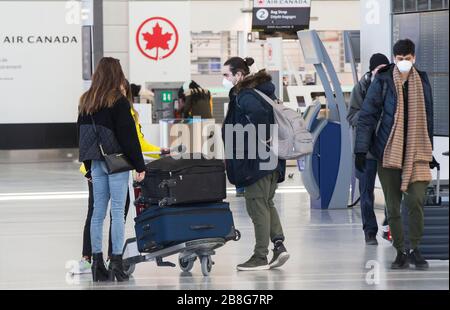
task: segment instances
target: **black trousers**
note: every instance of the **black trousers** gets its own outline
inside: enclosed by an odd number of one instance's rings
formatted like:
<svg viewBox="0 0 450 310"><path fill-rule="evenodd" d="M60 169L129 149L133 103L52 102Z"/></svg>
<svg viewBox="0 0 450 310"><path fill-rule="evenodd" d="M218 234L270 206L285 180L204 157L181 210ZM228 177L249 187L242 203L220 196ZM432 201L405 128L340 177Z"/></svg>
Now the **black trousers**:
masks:
<svg viewBox="0 0 450 310"><path fill-rule="evenodd" d="M82 257L91 257L92 253L90 233L91 220L93 215L94 205L93 184L90 182L88 182L89 193L88 206L88 211L87 216L84 227L83 240L83 248ZM108 251L108 257L112 257L112 252L111 229L111 224L110 226L109 232ZM128 190L126 203L125 208L125 212L124 217L126 222L127 215L129 210L130 202L130 195Z"/></svg>

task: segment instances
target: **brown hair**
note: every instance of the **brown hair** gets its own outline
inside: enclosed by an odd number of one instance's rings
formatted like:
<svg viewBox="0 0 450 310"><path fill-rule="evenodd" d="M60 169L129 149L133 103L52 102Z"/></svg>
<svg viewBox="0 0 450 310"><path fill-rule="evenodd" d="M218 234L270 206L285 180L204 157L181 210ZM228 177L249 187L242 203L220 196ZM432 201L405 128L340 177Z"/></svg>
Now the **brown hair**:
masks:
<svg viewBox="0 0 450 310"><path fill-rule="evenodd" d="M139 115L138 111L134 108L133 99L132 89L130 84L128 80L126 78L125 81L124 87L126 92L126 96L130 104L130 107L131 109L134 113L134 118L135 122L139 122Z"/></svg>
<svg viewBox="0 0 450 310"><path fill-rule="evenodd" d="M86 115L91 115L104 108L111 108L122 95L121 86L126 85L125 80L126 80L119 61L120 60L109 57L103 57L100 61L93 75L91 86L88 91L81 96L79 104L79 114Z"/></svg>

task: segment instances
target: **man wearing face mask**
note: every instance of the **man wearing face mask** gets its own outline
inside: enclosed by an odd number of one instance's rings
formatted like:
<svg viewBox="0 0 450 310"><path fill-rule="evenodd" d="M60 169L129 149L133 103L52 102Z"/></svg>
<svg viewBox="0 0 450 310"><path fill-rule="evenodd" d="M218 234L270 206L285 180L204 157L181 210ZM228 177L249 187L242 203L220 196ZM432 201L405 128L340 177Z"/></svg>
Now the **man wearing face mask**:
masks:
<svg viewBox="0 0 450 310"><path fill-rule="evenodd" d="M366 168L366 156L369 151L378 159L378 173L382 186L388 211L388 220L390 227L394 246L397 251L396 260L391 264L391 269L403 269L409 267L410 262L415 265L416 269L428 269L428 263L422 256L418 248L422 237L424 224L423 208L426 189L432 178L430 170L437 164L432 154L433 132L433 103L431 86L426 73L420 71L414 66L415 60L415 45L410 39L404 39L395 43L393 50L395 65L386 66L379 71L373 82L363 103L360 113L356 131L355 152L355 166L362 173ZM400 207L403 199L408 211L411 252L407 254L405 250Z"/></svg>
<svg viewBox="0 0 450 310"><path fill-rule="evenodd" d="M361 215L363 223L363 228L365 235L365 241L367 245L377 245L378 243L376 237L378 230L378 226L376 216L374 210L374 190L377 171L377 161L373 155L368 151L364 174L356 170L356 176L359 180L360 201L361 209ZM354 88L351 94L350 107L347 119L352 127L356 128L358 121L360 110L367 93L371 84L379 70L390 64L389 58L382 54L378 53L371 56L370 61L370 71L365 74ZM387 225L387 221L386 218L383 226Z"/></svg>
<svg viewBox="0 0 450 310"><path fill-rule="evenodd" d="M224 65L223 72L224 78L223 83L224 87L230 90L229 96L230 100L222 131L222 137L225 143L225 152L234 156L225 160L227 176L231 183L239 188L243 187L247 211L254 225L256 243L253 254L249 260L237 266L238 270L242 271L265 270L280 267L289 259L289 255L284 245L284 235L278 213L273 200L278 183L284 182L285 177L286 161L278 159L273 169L260 169L261 165L267 162L257 151L256 158L250 158L249 153L250 144L259 141L270 141L270 126L275 123L274 115L272 106L257 93L255 89L275 100L275 86L271 81L271 77L264 69L252 75L249 68L255 61L251 58L243 59L239 57L231 57ZM251 125L257 130L259 125L266 125L265 137L257 131L256 141L250 141L250 134L241 131L245 138L243 145L236 145L236 136L239 129L233 134L233 145L227 145L226 132L226 126ZM271 240L274 246L272 260L268 262L268 248ZM237 158L238 149L244 150L242 158Z"/></svg>

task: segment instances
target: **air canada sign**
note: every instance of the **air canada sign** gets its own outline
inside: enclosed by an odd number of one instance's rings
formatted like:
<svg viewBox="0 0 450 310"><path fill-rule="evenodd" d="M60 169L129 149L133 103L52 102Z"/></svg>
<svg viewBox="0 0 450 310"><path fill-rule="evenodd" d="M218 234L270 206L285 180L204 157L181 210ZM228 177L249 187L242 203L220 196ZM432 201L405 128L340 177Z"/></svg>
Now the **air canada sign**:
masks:
<svg viewBox="0 0 450 310"><path fill-rule="evenodd" d="M177 49L179 42L179 36L178 31L173 22L166 18L162 17L152 17L141 23L136 33L136 43L138 48L142 55L152 60L157 61L165 59L171 56Z"/></svg>
<svg viewBox="0 0 450 310"><path fill-rule="evenodd" d="M4 44L65 44L78 43L78 40L76 36L64 36L66 35L59 36L39 35L17 36L11 35L13 36L5 36L0 40Z"/></svg>

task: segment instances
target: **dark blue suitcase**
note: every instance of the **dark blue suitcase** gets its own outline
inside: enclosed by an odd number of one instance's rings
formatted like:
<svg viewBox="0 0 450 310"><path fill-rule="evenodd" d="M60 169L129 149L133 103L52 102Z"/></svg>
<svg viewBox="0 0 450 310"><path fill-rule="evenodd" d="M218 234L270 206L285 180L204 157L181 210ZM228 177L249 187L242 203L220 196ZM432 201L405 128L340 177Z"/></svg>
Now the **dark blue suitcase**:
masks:
<svg viewBox="0 0 450 310"><path fill-rule="evenodd" d="M183 207L152 207L146 210L135 219L135 227L138 249L141 253L150 252L154 252L175 245L185 242L198 239L215 238L224 238L226 241L235 239L236 235L232 214L228 203L223 202L221 203L208 203L183 205Z"/></svg>

